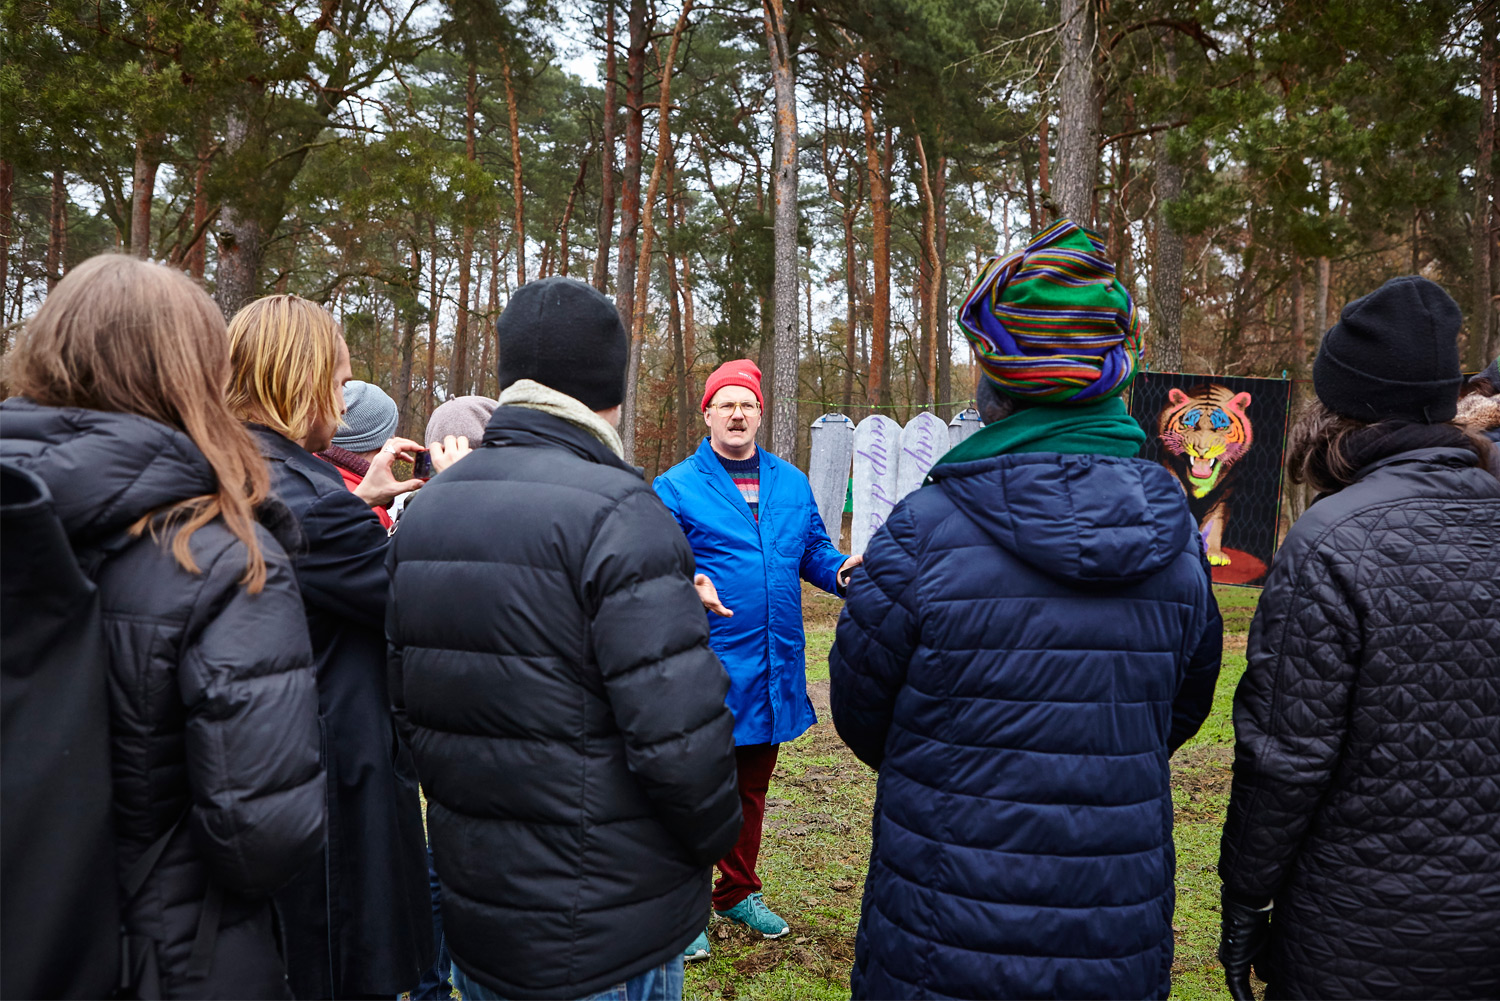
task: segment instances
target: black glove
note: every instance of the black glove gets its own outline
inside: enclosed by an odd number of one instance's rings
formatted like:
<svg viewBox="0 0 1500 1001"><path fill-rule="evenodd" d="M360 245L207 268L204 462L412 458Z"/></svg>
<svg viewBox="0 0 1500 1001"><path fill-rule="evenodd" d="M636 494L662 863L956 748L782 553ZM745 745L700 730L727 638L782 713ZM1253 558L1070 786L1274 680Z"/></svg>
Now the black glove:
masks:
<svg viewBox="0 0 1500 1001"><path fill-rule="evenodd" d="M1222 912L1221 925L1221 939L1217 955L1225 970L1226 982L1233 1001L1255 1001L1249 980L1252 964L1259 965L1269 941L1271 909L1270 904L1258 909L1232 898L1226 886L1221 893Z"/></svg>

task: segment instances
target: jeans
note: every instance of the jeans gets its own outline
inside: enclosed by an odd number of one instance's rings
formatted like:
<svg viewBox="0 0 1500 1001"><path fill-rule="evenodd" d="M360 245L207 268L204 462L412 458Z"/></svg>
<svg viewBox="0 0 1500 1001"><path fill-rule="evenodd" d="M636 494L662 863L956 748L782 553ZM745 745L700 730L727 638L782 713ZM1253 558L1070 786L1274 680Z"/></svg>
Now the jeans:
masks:
<svg viewBox="0 0 1500 1001"><path fill-rule="evenodd" d="M684 981L684 962L680 952L673 959L602 991L591 995L580 1001L681 1001ZM468 978L455 963L452 968L452 980L465 1001L506 1001L501 996L486 986Z"/></svg>
<svg viewBox="0 0 1500 1001"><path fill-rule="evenodd" d="M433 966L423 974L421 981L411 995L412 1001L434 1001L438 999L445 1001L451 997L451 987L447 978L452 965L449 956L442 928L441 907L442 898L440 885L433 862L430 845L427 850L433 921L433 931L436 948L436 958Z"/></svg>

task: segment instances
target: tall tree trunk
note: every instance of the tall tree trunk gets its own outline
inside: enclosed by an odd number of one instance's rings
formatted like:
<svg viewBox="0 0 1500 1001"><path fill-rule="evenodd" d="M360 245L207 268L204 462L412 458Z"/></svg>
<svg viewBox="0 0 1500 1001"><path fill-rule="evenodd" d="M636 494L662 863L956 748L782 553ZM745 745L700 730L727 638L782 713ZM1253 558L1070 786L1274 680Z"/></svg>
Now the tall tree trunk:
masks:
<svg viewBox="0 0 1500 1001"><path fill-rule="evenodd" d="M66 268L66 241L67 221L66 217L68 198L64 171L58 167L53 173L49 218L49 234L45 262L47 288L49 292L61 278Z"/></svg>
<svg viewBox="0 0 1500 1001"><path fill-rule="evenodd" d="M156 141L154 137L141 133L136 139L133 177L131 223L129 248L132 255L144 260L151 256L151 215L158 164L156 153Z"/></svg>
<svg viewBox="0 0 1500 1001"><path fill-rule="evenodd" d="M1315 314L1315 324L1314 335L1319 338L1328 330L1328 314L1331 278L1331 263L1329 257L1321 256L1317 259L1317 281L1314 306Z"/></svg>
<svg viewBox="0 0 1500 1001"><path fill-rule="evenodd" d="M414 239L410 254L410 297L405 310L400 349L400 368L396 386L398 410L398 435L411 438L417 433L414 427L414 399L413 386L418 308L417 292L420 284L422 264L419 250Z"/></svg>
<svg viewBox="0 0 1500 1001"><path fill-rule="evenodd" d="M577 197L584 185L587 169L591 156L591 151L585 154L581 161L578 175L568 197L559 228L559 273L563 276L569 276L569 239L568 232Z"/></svg>
<svg viewBox="0 0 1500 1001"><path fill-rule="evenodd" d="M259 275L264 253L265 232L259 219L235 201L228 201L222 206L217 234L217 266L215 280L215 299L226 319L231 318L239 309L259 293ZM250 137L250 125L243 111L229 113L226 124L225 153L231 156L248 141L256 141Z"/></svg>
<svg viewBox="0 0 1500 1001"><path fill-rule="evenodd" d="M1061 66L1060 70L1057 202L1064 216L1080 225L1091 226L1093 221L1094 192L1099 158L1099 108L1094 63L1098 40L1094 0L1061 0Z"/></svg>
<svg viewBox="0 0 1500 1001"><path fill-rule="evenodd" d="M951 408L948 404L952 400L951 371L950 314L948 299L948 272L946 261L948 233L946 204L948 160L945 154L940 153L937 162L937 169L933 184L935 200L935 249L938 266L935 285L937 346L937 414L945 420L951 418Z"/></svg>
<svg viewBox="0 0 1500 1001"><path fill-rule="evenodd" d="M615 29L615 0L605 0L606 14L606 39L603 126L601 153L601 195L596 256L593 264L592 285L602 293L607 292L608 259L614 219L615 124L617 95Z"/></svg>
<svg viewBox="0 0 1500 1001"><path fill-rule="evenodd" d="M201 281L206 271L207 243L206 228L209 216L206 184L210 154L209 139L205 136L200 139L197 154L197 165L194 178L193 215L193 239L188 248L185 258L189 271L193 277Z"/></svg>
<svg viewBox="0 0 1500 1001"><path fill-rule="evenodd" d="M0 158L0 296L4 296L8 290L8 265L13 223L13 195L14 173L13 164L7 159ZM3 308L0 308L0 324L5 320Z"/></svg>
<svg viewBox="0 0 1500 1001"><path fill-rule="evenodd" d="M1292 271L1290 279L1291 307L1291 338L1294 354L1293 371L1299 379L1308 372L1309 352L1305 318L1305 292L1303 278L1303 261L1299 255L1294 254L1292 258Z"/></svg>
<svg viewBox="0 0 1500 1001"><path fill-rule="evenodd" d="M872 59L868 53L860 53L863 81L861 91L867 162L871 192L873 296L869 370L867 389L871 404L879 407L886 403L888 395L886 384L886 361L890 332L890 231L889 206L882 151L877 143L873 115L873 79ZM889 130L885 132L887 148L889 144Z"/></svg>
<svg viewBox="0 0 1500 1001"><path fill-rule="evenodd" d="M1030 162L1023 147L1020 157L1023 181L1025 188L1031 235L1041 232L1041 219L1036 188L1033 178ZM1044 143L1039 145L1038 164L1045 163L1046 152ZM976 246L976 264L983 262L983 254L980 248ZM1009 230L1007 225L1005 237L1008 249L1009 243ZM977 215L977 203L975 207Z"/></svg>
<svg viewBox="0 0 1500 1001"><path fill-rule="evenodd" d="M646 0L630 0L627 60L625 159L623 166L616 292L617 309L628 330L632 330L634 324L641 213L641 176L644 129L644 93L645 51L649 41L651 25L648 21ZM635 416L638 389L635 378L639 356L639 346L633 337L627 363L625 397L620 430L627 458L634 456Z"/></svg>
<svg viewBox="0 0 1500 1001"><path fill-rule="evenodd" d="M1045 79L1039 74L1040 87L1039 94L1039 101L1041 113L1038 125L1038 160L1037 175L1042 209L1039 214L1036 201L1031 203L1032 227L1031 237L1035 237L1046 225L1047 206L1051 204L1052 187L1050 180L1050 103Z"/></svg>
<svg viewBox="0 0 1500 1001"><path fill-rule="evenodd" d="M430 419L431 414L436 405L436 349L438 337L438 324L440 304L440 293L437 274L437 242L434 224L429 224L431 251L429 255L429 303L428 334L426 365L426 418Z"/></svg>
<svg viewBox="0 0 1500 1001"><path fill-rule="evenodd" d="M937 314L940 309L937 292L942 280L943 267L937 245L937 197L929 168L928 159L920 134L915 133L915 146L920 167L920 178L924 200L922 230L924 252L927 260L926 305L924 310L922 340L924 348L924 389L930 390L925 401L929 407L935 407L937 400L936 396L938 345Z"/></svg>
<svg viewBox="0 0 1500 1001"><path fill-rule="evenodd" d="M684 348L687 365L687 378L688 394L690 400L696 396L696 380L694 374L697 359L695 317L691 269L691 254L685 251L680 258L680 283L683 308L684 334ZM686 201L679 198L677 202L677 225L683 225L686 220Z"/></svg>
<svg viewBox="0 0 1500 1001"><path fill-rule="evenodd" d="M499 286L502 273L501 268L502 257L499 247L499 235L497 227L491 227L489 243L491 266L491 281L489 287L486 318L484 325L485 337L494 339L495 347L495 364L480 372L480 385L479 394L488 396L486 389L489 379L493 377L498 387L498 373L499 349L496 325L500 312L499 303Z"/></svg>
<svg viewBox="0 0 1500 1001"><path fill-rule="evenodd" d="M472 260L474 248L474 226L466 219L463 226L458 265L458 296L452 349L449 361L448 397L467 395L469 382L469 298L472 274ZM466 159L474 163L476 159L477 69L472 52L468 60L465 113Z"/></svg>
<svg viewBox="0 0 1500 1001"><path fill-rule="evenodd" d="M763 0L763 14L775 99L777 161L773 170L773 242L774 248L773 339L775 360L771 415L771 453L793 461L797 442L797 403L799 380L798 264L797 247L798 213L798 146L794 54L788 35L788 21L783 0Z"/></svg>
<svg viewBox="0 0 1500 1001"><path fill-rule="evenodd" d="M480 357L475 376L471 381L474 394L485 395L486 374L491 366L491 347L494 340L492 323L482 320L478 324L478 338L480 342ZM481 264L476 270L474 297L474 313L480 315L480 296L483 290L482 285L483 255L480 256ZM498 270L493 270L490 276L490 283L492 288L498 279Z"/></svg>
<svg viewBox="0 0 1500 1001"><path fill-rule="evenodd" d="M859 202L852 191L847 197L842 216L844 230L846 299L845 362L841 400L842 408L846 412L852 409L855 368L859 365L858 348L859 321L857 245L855 235L855 224L859 209Z"/></svg>
<svg viewBox="0 0 1500 1001"><path fill-rule="evenodd" d="M664 259L669 297L669 322L672 343L676 406L676 430L673 457L674 463L687 457L691 412L689 408L689 374L680 304L681 289L678 277L678 266L675 251L675 238L677 219L677 200L675 188L675 169L669 164L667 180L667 223L666 252Z"/></svg>
<svg viewBox="0 0 1500 1001"><path fill-rule="evenodd" d="M502 45L501 52L502 64L508 110L510 139L513 167L514 213L517 260L517 287L526 284L526 260L523 171L519 134L517 101L513 83L511 65L508 52Z"/></svg>
<svg viewBox="0 0 1500 1001"><path fill-rule="evenodd" d="M693 0L685 0L672 34L668 52L660 72L658 111L658 147L643 205L642 220L642 240L635 279L634 306L631 333L631 345L627 375L627 393L636 380L639 371L649 286L649 266L654 238L653 212L663 172L674 156L670 128L670 89L672 70ZM626 442L626 459L633 458L633 442Z"/></svg>
<svg viewBox="0 0 1500 1001"><path fill-rule="evenodd" d="M1181 324L1184 253L1184 239L1172 226L1168 218L1168 206L1181 196L1183 184L1183 169L1171 158L1168 148L1168 132L1160 132L1155 139L1156 205L1155 259L1153 263L1152 282L1156 306L1153 319L1152 367L1157 371L1176 372L1181 370L1183 357ZM1168 37L1165 56L1168 80L1176 82L1176 44Z"/></svg>
<svg viewBox="0 0 1500 1001"><path fill-rule="evenodd" d="M1472 240L1474 271L1468 358L1469 370L1481 370L1495 357L1490 345L1493 329L1496 325L1495 308L1492 302L1492 250L1491 201L1495 150L1496 30L1495 4L1486 4L1481 18L1482 34L1480 66L1480 123L1474 187L1475 193Z"/></svg>

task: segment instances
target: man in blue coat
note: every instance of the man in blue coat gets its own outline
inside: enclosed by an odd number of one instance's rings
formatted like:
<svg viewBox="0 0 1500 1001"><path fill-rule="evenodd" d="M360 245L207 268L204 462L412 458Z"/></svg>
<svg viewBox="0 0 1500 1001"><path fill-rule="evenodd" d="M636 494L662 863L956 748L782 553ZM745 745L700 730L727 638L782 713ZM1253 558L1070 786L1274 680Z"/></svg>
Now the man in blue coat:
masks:
<svg viewBox="0 0 1500 1001"><path fill-rule="evenodd" d="M1167 998L1173 957L1174 864L1169 755L1198 729L1210 708L1219 665L1221 628L1200 538L1181 491L1165 467L1135 457L1146 437L1118 398L1134 372L1139 342L1133 305L1093 234L1062 221L1017 255L990 263L959 317L983 371L978 396L986 427L943 456L926 485L904 498L872 540L852 583L830 658L832 715L840 735L860 759L879 770L871 852L851 980L853 998Z"/></svg>
<svg viewBox="0 0 1500 1001"><path fill-rule="evenodd" d="M698 574L695 582L712 616L710 642L731 678L727 704L735 719L736 760L744 823L736 846L718 863L721 875L714 886L713 907L717 913L774 939L788 933L789 924L764 905L756 872L766 793L780 744L802 735L816 720L806 687L800 579L840 595L848 573L861 559L840 554L826 534L807 477L793 465L755 446L764 406L759 369L747 359L725 363L710 376L701 405L710 434L694 455L657 477L653 487L679 523L693 550ZM709 946L705 933L685 951L688 959L706 959Z"/></svg>

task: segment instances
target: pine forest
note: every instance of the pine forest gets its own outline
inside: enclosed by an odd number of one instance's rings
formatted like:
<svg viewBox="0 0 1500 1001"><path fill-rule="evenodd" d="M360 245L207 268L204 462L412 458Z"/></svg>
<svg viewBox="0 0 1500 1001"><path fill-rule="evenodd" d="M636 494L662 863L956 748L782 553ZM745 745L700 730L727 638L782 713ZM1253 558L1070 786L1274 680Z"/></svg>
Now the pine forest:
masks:
<svg viewBox="0 0 1500 1001"><path fill-rule="evenodd" d="M624 435L635 462L655 473L697 447L702 379L720 360L756 358L770 390L766 445L802 462L811 420L824 412L954 415L974 395L969 350L952 317L981 267L1062 216L1098 229L1140 309L1151 370L1298 378L1341 305L1398 273L1422 273L1443 285L1465 308L1464 366L1474 372L1500 352L1500 225L1495 150L1497 3L1448 0L712 0L4 0L0 75L0 275L6 345L70 265L111 249L167 263L203 280L226 316L262 293L290 291L326 304L342 321L356 377L380 384L399 402L402 434L419 434L433 406L454 394L496 395L494 322L516 286L542 276L571 275L613 296L632 339Z"/></svg>

